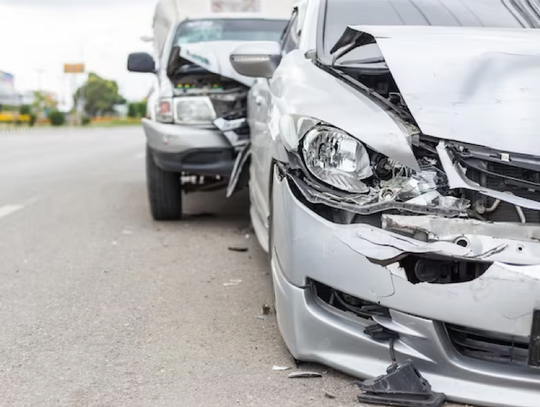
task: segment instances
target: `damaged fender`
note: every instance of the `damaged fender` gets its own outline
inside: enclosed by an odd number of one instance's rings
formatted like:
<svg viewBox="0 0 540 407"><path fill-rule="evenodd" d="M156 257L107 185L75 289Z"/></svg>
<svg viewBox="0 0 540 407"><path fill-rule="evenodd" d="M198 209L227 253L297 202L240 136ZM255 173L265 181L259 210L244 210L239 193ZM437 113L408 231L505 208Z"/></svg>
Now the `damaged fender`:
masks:
<svg viewBox="0 0 540 407"><path fill-rule="evenodd" d="M419 167L411 148L411 133L398 119L391 116L371 100L319 68L298 49L289 53L284 59L276 71L270 84L270 88L275 98L276 105L272 111L270 119L270 126L272 133L277 132L281 123L283 112L300 117L315 118L319 121L328 123L345 131L371 148L415 170ZM302 134L291 134L286 140L286 145L291 148L296 148ZM329 95L341 102L337 104L327 104ZM357 117L365 117L366 120L359 121Z"/></svg>

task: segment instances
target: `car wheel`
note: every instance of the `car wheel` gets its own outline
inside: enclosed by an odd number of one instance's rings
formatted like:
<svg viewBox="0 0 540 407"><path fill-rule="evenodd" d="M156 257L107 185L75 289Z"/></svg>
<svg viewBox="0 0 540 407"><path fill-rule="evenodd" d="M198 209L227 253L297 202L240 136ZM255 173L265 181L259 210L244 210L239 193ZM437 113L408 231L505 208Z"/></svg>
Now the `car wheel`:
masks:
<svg viewBox="0 0 540 407"><path fill-rule="evenodd" d="M182 187L179 174L165 171L158 167L155 163L151 149L147 146L146 162L147 178L147 185L149 201L152 215L156 221L173 221L180 220L182 216Z"/></svg>

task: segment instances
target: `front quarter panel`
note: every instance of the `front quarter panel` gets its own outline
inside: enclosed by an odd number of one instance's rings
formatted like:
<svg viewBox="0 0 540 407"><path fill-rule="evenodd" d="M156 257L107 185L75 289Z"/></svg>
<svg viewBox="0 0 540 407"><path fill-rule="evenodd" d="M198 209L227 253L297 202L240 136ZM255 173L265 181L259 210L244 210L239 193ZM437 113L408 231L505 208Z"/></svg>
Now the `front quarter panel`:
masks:
<svg viewBox="0 0 540 407"><path fill-rule="evenodd" d="M269 119L269 125L273 141L295 148L303 134L283 134L283 116L288 115L311 118L333 125L347 132L375 150L412 168L417 168L417 163L410 146L410 137L404 128L376 103L350 86L319 68L298 49L288 54L283 60L271 81L272 106Z"/></svg>

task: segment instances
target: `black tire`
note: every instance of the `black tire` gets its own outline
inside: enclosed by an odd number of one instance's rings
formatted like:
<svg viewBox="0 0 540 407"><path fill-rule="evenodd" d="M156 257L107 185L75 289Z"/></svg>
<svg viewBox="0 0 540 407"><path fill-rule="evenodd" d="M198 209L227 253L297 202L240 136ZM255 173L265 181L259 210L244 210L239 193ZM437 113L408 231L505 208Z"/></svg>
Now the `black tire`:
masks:
<svg viewBox="0 0 540 407"><path fill-rule="evenodd" d="M176 221L182 219L182 186L179 174L165 171L158 167L155 163L151 149L147 145L146 159L147 181L148 196L152 215L155 221Z"/></svg>

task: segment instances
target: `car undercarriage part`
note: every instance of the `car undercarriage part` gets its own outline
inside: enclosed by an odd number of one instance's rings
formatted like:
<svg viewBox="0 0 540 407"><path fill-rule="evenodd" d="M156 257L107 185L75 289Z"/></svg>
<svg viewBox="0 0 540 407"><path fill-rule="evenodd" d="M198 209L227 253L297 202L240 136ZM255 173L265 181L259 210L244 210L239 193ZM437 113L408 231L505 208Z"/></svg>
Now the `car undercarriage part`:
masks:
<svg viewBox="0 0 540 407"><path fill-rule="evenodd" d="M363 394L358 395L358 402L365 403L380 404L398 407L439 407L445 402L446 396L441 393L437 393L433 392L429 383L414 366L411 361L400 366L395 363L389 367L386 374L373 379L369 379L362 382L356 382Z"/></svg>
<svg viewBox="0 0 540 407"><path fill-rule="evenodd" d="M228 183L227 179L219 176L213 176L215 177L196 175L182 174L180 179L182 184L184 193L201 192L207 192L216 191L224 188Z"/></svg>

